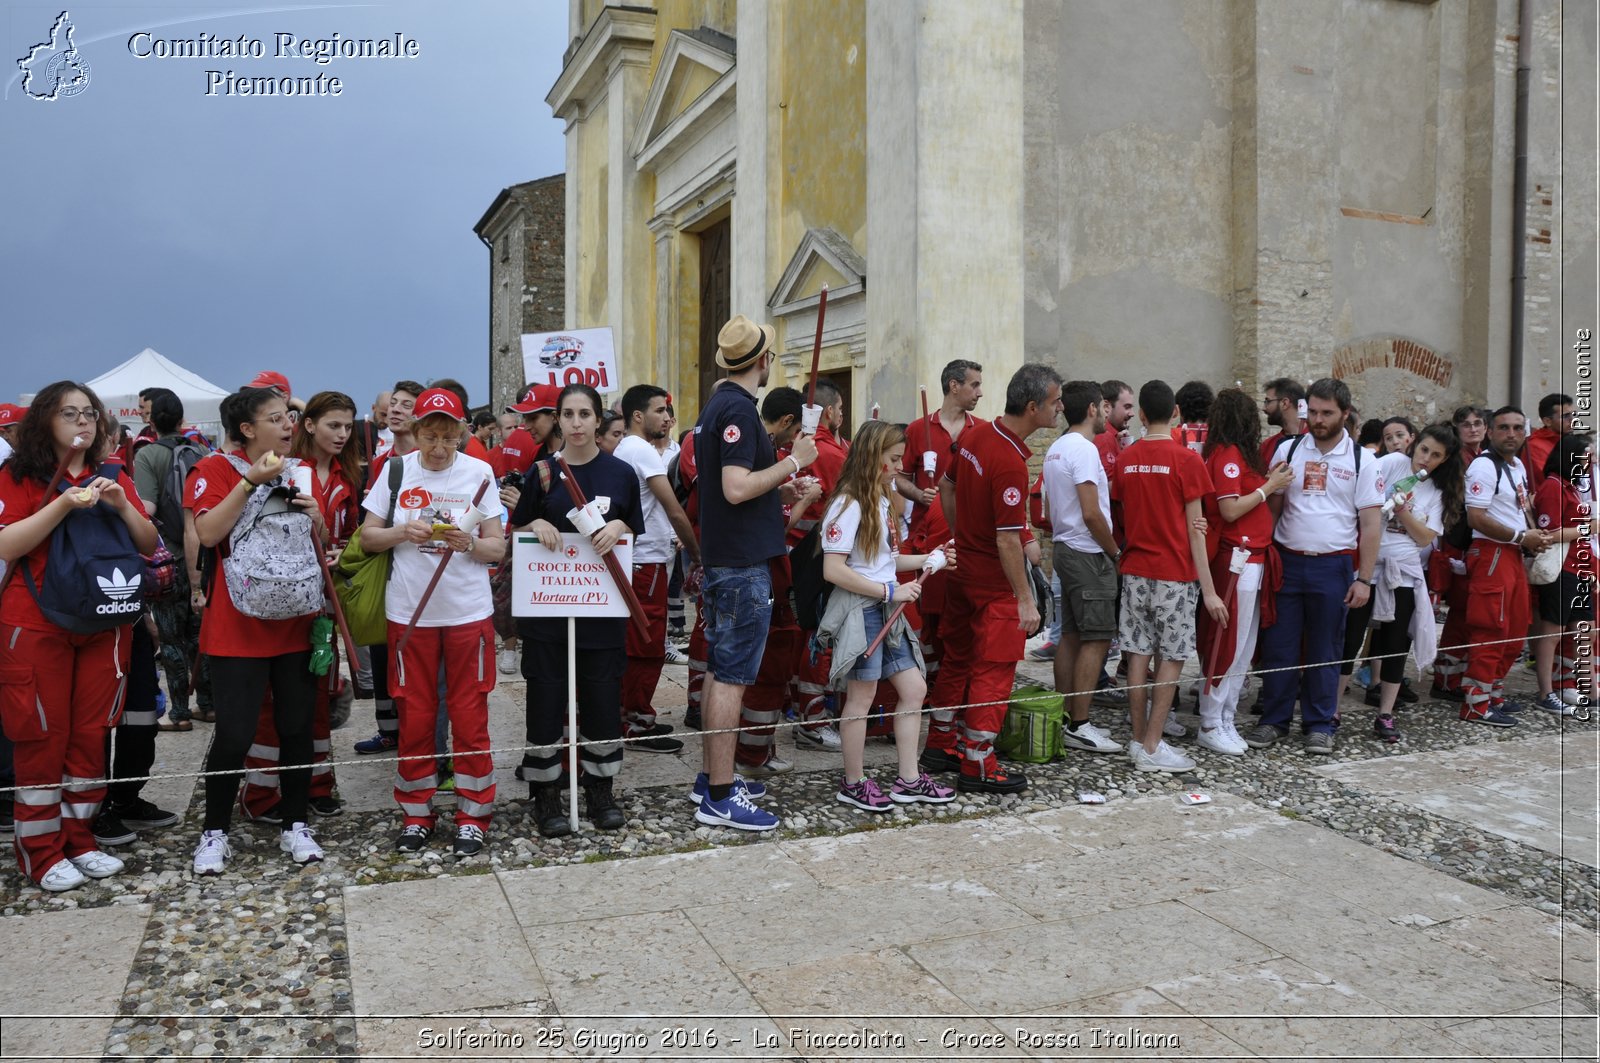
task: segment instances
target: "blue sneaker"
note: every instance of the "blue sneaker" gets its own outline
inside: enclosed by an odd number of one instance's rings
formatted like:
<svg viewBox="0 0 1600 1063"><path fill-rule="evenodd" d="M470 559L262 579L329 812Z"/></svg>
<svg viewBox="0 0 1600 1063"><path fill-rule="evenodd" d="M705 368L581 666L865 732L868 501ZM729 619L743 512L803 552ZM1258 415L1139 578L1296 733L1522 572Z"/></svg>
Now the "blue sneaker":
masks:
<svg viewBox="0 0 1600 1063"><path fill-rule="evenodd" d="M380 732L371 738L357 742L353 746L354 751L359 754L379 754L398 750L398 737Z"/></svg>
<svg viewBox="0 0 1600 1063"><path fill-rule="evenodd" d="M743 791L752 799L758 799L766 795L767 787L760 782L748 780L736 773L732 786L734 791ZM702 771L696 778L688 798L692 802L698 805L708 796L708 774Z"/></svg>
<svg viewBox="0 0 1600 1063"><path fill-rule="evenodd" d="M754 804L746 790L735 787L725 801L717 802L711 800L708 794L700 803L694 817L697 822L709 825L758 832L775 829L780 822L777 816L760 808Z"/></svg>

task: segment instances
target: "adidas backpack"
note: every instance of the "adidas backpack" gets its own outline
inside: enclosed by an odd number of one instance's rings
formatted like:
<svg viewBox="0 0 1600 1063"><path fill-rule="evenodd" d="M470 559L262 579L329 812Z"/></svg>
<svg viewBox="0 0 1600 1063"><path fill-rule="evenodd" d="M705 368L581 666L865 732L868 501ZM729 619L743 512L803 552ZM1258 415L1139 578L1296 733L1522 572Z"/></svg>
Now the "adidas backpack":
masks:
<svg viewBox="0 0 1600 1063"><path fill-rule="evenodd" d="M326 602L321 561L313 541L313 524L310 515L289 504L282 485L298 461L285 458L280 478L253 490L228 538L228 549L220 558L230 597L240 614L264 620L290 619L320 612ZM232 454L225 455L241 476L252 466Z"/></svg>
<svg viewBox="0 0 1600 1063"><path fill-rule="evenodd" d="M143 561L121 516L107 503L70 511L53 530L41 585L36 585L28 564L19 565L25 584L46 620L65 631L88 635L135 622L143 608L142 583ZM118 463L105 463L98 468L95 475L115 481L122 468ZM77 485L63 481L58 486L58 491L77 490Z"/></svg>

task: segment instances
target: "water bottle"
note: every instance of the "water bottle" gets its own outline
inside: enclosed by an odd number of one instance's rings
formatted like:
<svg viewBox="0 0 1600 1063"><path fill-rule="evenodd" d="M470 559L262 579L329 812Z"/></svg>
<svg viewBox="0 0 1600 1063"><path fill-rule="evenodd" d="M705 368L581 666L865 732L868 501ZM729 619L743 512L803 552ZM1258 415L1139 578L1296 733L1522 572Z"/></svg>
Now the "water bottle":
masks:
<svg viewBox="0 0 1600 1063"><path fill-rule="evenodd" d="M1382 509L1382 516L1385 521L1391 518L1395 510L1400 503L1408 500L1418 484L1427 479L1429 473L1425 470L1418 471L1402 479L1395 484L1389 497L1385 502Z"/></svg>

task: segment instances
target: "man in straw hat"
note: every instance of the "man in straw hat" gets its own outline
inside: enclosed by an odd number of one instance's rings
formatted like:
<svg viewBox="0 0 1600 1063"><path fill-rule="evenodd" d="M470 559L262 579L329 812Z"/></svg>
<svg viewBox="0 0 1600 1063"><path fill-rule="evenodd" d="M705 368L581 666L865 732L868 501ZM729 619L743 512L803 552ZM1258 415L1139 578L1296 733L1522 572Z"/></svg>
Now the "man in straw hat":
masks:
<svg viewBox="0 0 1600 1063"><path fill-rule="evenodd" d="M736 726L745 689L756 681L764 652L772 606L771 562L786 555L781 493L787 481L817 459L814 440L802 435L781 463L759 416L755 392L766 384L775 355L773 329L738 314L719 330L716 361L729 375L712 393L693 432L700 498L700 541L705 573L701 607L706 619L708 663L703 702L705 772L694 783L697 822L752 831L775 829L779 818L751 801L762 793L734 776L735 734L719 732Z"/></svg>

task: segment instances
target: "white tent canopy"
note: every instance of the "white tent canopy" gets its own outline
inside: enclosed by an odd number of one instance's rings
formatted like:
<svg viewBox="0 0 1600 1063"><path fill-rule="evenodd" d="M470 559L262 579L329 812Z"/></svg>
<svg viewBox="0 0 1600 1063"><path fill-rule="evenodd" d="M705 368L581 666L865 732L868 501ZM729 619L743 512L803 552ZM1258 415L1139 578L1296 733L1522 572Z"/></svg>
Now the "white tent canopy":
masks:
<svg viewBox="0 0 1600 1063"><path fill-rule="evenodd" d="M139 391L152 387L164 387L174 392L183 403L186 422L204 429L220 422L219 402L230 393L146 347L132 358L87 383L96 393L113 416L136 431L140 428Z"/></svg>

